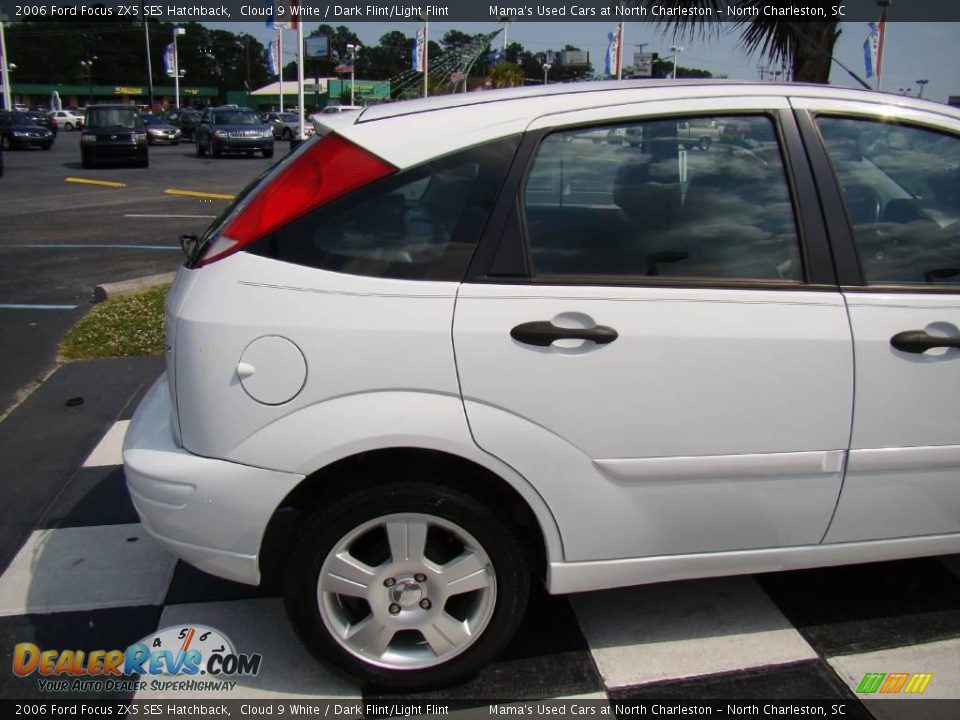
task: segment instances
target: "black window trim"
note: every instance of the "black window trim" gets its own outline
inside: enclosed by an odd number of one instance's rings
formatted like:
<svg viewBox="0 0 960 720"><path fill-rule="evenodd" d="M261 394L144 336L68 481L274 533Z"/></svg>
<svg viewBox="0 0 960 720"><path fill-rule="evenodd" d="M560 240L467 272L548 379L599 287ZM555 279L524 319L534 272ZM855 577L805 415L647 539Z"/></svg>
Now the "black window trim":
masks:
<svg viewBox="0 0 960 720"><path fill-rule="evenodd" d="M407 278L372 272L354 272L326 267L321 264L297 263L279 258L277 249L278 233L309 218L319 224L360 206L384 192L427 177L436 170L487 150L501 153L502 171L499 184L492 188L492 207L499 207L506 184L505 178L509 176L517 157L518 149L523 141L523 135L511 134L465 147L434 157L381 178L370 184L350 192L283 225L246 247L243 251L282 262L289 262L308 268L364 277L413 281L465 282L490 223L490 214L478 231L469 256L464 263L464 270L449 277L415 277ZM240 195L221 217L208 227L202 241L215 237L242 197L260 185L261 180L277 168L279 164L269 169ZM318 137L307 142L318 142Z"/></svg>
<svg viewBox="0 0 960 720"><path fill-rule="evenodd" d="M952 135L960 141L960 135L932 122L925 122L920 119L901 119L884 115L882 107L873 112L860 109L842 110L799 110L795 111L802 136L809 155L826 216L831 246L835 261L840 290L845 293L960 295L960 285L928 285L901 283L882 283L867 284L864 277L852 229L846 211L841 186L828 151L816 123L817 117L858 120L925 129Z"/></svg>
<svg viewBox="0 0 960 720"><path fill-rule="evenodd" d="M464 282L504 284L659 287L815 291L838 291L838 284L812 172L808 164L801 137L792 112L788 109L742 110L732 109L726 110L664 112L627 119L623 118L565 125L530 131L525 134L497 205ZM805 280L788 280L667 276L557 275L537 277L532 274L524 213L524 187L541 145L549 135L573 130L608 127L613 123L625 124L668 118L745 117L766 117L773 122L790 197ZM512 259L506 265L511 268L508 273L493 274L491 270L496 262L505 257ZM521 243L521 248L509 246Z"/></svg>

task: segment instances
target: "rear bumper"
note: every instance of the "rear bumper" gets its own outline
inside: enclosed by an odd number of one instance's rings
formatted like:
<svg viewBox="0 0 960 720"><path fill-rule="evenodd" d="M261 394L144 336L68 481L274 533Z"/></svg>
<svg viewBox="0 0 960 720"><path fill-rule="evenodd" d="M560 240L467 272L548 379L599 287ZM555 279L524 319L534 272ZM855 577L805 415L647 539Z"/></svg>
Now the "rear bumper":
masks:
<svg viewBox="0 0 960 720"><path fill-rule="evenodd" d="M176 445L173 429L173 408L166 376L161 376L141 402L130 424L124 444L123 453L127 486L135 508L145 528L160 544L190 564L208 573L255 586L260 580L258 554L267 524L284 497L303 479L302 475L278 472L195 455Z"/></svg>

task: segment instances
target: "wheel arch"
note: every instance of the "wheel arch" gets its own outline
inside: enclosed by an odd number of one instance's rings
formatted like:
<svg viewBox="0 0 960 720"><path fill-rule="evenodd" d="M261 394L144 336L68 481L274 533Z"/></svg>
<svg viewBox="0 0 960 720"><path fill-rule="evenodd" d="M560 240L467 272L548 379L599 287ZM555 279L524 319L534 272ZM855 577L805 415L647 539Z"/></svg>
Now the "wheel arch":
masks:
<svg viewBox="0 0 960 720"><path fill-rule="evenodd" d="M397 446L372 449L345 456L305 477L281 502L272 515L263 537L259 559L261 577L269 584L280 582L290 541L309 514L310 509L362 490L403 480L427 481L471 495L492 508L505 511L504 519L516 530L530 566L544 580L551 561L562 560L562 544L554 518L539 495L519 476L509 481L503 476L513 474L498 472L472 459L443 450L410 446ZM524 484L518 488L516 480Z"/></svg>

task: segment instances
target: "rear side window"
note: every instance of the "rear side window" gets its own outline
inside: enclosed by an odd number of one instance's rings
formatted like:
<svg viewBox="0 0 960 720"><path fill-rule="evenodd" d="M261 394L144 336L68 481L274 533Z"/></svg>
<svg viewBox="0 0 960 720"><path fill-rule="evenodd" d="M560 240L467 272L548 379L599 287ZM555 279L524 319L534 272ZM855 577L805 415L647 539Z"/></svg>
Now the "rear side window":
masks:
<svg viewBox="0 0 960 720"><path fill-rule="evenodd" d="M250 247L248 251L287 262L344 273L401 279L457 281L462 279L487 220L516 149L519 138L510 138L479 146L393 175L294 221Z"/></svg>
<svg viewBox="0 0 960 720"><path fill-rule="evenodd" d="M534 276L621 276L697 278L798 282L804 279L797 228L774 122L766 115L670 118L570 130L551 134L542 144L527 179L523 197L529 255Z"/></svg>
<svg viewBox="0 0 960 720"><path fill-rule="evenodd" d="M862 119L823 117L816 120L842 190L847 216L851 225L864 279L867 284L960 285L960 137L923 128Z"/></svg>

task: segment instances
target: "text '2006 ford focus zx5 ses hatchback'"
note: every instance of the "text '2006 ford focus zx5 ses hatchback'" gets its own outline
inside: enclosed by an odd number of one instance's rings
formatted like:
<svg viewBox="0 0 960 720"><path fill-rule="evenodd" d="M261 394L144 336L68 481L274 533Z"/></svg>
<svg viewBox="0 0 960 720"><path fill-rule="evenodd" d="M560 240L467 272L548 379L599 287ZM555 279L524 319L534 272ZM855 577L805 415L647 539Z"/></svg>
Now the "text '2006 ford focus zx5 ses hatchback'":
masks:
<svg viewBox="0 0 960 720"><path fill-rule="evenodd" d="M618 82L487 92L386 105L318 121L318 134L248 189L191 250L167 300L167 372L142 402L127 434L124 457L130 494L146 527L165 547L206 572L250 584L282 571L289 614L306 644L334 665L379 685L408 688L452 682L473 673L505 646L522 616L532 578L558 594L676 579L960 552L960 113L943 106L880 94L801 86ZM710 143L683 142L692 132Z"/></svg>

